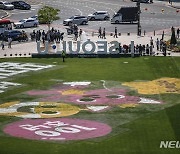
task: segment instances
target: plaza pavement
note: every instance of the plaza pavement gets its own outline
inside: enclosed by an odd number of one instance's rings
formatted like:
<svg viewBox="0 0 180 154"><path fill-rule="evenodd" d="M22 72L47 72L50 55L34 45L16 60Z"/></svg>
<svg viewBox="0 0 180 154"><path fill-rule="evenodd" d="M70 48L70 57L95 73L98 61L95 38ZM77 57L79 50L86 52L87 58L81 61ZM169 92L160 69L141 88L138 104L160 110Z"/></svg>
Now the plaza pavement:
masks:
<svg viewBox="0 0 180 154"><path fill-rule="evenodd" d="M155 32L155 36L154 37L154 32L150 32L145 34L145 37L142 31L142 36L138 36L135 34L130 34L128 37L127 33L123 33L122 35L117 38L112 38L114 37L109 35L111 34L109 32L106 36L106 40L109 42L116 40L117 41L121 43L121 45L125 45L123 44L129 45L132 40L135 42L135 46L137 44L147 45L145 44L150 44L150 38L152 37L154 41L154 43L157 38L161 39L163 31L165 32L165 35L164 40L168 40L170 39L171 31L170 29L164 29ZM9 57L9 58L14 57L31 57L32 52L33 53L37 53L37 47L36 42L29 41L29 42L17 44L12 45L12 47L11 49L7 48L7 42L5 46L5 50L0 49L0 58L4 58ZM85 32L85 35L86 39L89 39L95 42L99 40L97 36L97 33L93 32L87 30L87 32ZM160 1L156 0L153 2L157 3L161 3L164 5L171 7L180 8L180 2L173 2L173 5L171 5L166 1ZM64 40L67 41L73 40L73 36L71 36L65 35ZM0 10L0 17L6 17L7 13L2 10ZM58 28L61 32L65 32L66 34L66 28L65 30L64 26ZM180 56L180 53L176 53L170 52L171 53L170 56ZM45 26L39 26L38 30L39 29L45 29ZM153 52L157 53L156 49L154 48ZM180 25L179 27L174 27L177 28L175 29L180 28ZM159 54L159 56L162 56L162 54ZM42 43L41 46L43 46Z"/></svg>
<svg viewBox="0 0 180 154"><path fill-rule="evenodd" d="M96 42L99 40L107 40L107 42L116 41L120 42L122 46L123 45L125 44L128 45L132 42L130 41L134 41L135 45L138 44L144 45L149 44L150 44L150 40L152 36L155 45L155 41L157 38L161 39L162 35L162 34L151 35L151 33L147 34L144 36L137 36L136 34L132 34L128 35L127 34L123 34L117 38L115 38L109 34L106 35L106 39L100 39L98 38L98 34L96 33L85 32L83 35L83 40L80 40L80 38L77 39L81 41L87 41L85 40L89 39L94 42ZM15 57L31 57L31 54L34 53L38 53L37 51L37 47L36 42L32 41L28 41L30 42L24 42L12 45L12 47L10 50L7 46L7 42L6 41L5 50L0 49L0 58L5 58L10 57L8 58ZM69 35L65 34L64 39L66 41L74 41L74 39L73 35ZM169 51L167 52L171 54L166 56L180 56L180 53L169 52ZM170 35L165 33L164 40L168 40L170 39ZM164 56L154 48L153 51L154 51L156 56L157 56L157 52L160 53L158 56ZM49 50L50 48L50 52L53 50L50 45ZM41 47L43 48L43 43L41 43ZM62 29L61 31L63 31Z"/></svg>
<svg viewBox="0 0 180 154"><path fill-rule="evenodd" d="M180 9L180 1L178 0L173 1L172 4L169 4L168 0L164 1L160 0L155 0L155 3L160 3L165 5L171 7L178 9ZM179 2L178 3L178 1L179 1Z"/></svg>

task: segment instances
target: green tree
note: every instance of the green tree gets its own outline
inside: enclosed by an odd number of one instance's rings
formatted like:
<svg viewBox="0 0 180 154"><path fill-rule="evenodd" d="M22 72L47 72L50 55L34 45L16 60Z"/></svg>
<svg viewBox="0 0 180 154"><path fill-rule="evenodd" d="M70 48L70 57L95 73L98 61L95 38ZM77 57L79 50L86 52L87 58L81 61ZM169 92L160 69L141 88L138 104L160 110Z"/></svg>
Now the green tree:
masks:
<svg viewBox="0 0 180 154"><path fill-rule="evenodd" d="M60 18L61 17L57 16L60 11L59 9L56 9L52 7L48 6L43 6L38 12L38 19L40 23L47 24L47 25L50 30L50 25L51 25L53 21L60 19Z"/></svg>
<svg viewBox="0 0 180 154"><path fill-rule="evenodd" d="M171 37L170 44L174 45L178 43L177 42L175 34L175 30L172 26L171 30L172 34Z"/></svg>

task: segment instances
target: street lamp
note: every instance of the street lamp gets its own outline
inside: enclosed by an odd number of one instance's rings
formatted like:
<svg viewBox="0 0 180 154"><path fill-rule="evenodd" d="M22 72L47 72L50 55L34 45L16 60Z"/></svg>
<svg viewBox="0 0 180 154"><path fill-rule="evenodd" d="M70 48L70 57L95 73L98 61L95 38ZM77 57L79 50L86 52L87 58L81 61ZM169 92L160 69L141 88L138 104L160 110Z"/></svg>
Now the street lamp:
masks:
<svg viewBox="0 0 180 154"><path fill-rule="evenodd" d="M141 36L141 31L140 18L140 12L141 14L140 5L140 0L138 0L137 3L137 10L138 8L137 14L137 18L138 22L137 27L137 35L140 36Z"/></svg>

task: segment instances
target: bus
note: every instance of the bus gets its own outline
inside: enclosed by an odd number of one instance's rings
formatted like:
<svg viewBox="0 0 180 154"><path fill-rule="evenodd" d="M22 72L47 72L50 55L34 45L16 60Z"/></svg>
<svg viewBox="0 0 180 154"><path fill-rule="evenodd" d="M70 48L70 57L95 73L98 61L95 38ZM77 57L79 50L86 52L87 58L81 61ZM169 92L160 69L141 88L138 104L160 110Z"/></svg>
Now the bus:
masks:
<svg viewBox="0 0 180 154"><path fill-rule="evenodd" d="M9 19L0 19L0 34L4 33L5 30L12 30L12 25L13 21L12 23Z"/></svg>

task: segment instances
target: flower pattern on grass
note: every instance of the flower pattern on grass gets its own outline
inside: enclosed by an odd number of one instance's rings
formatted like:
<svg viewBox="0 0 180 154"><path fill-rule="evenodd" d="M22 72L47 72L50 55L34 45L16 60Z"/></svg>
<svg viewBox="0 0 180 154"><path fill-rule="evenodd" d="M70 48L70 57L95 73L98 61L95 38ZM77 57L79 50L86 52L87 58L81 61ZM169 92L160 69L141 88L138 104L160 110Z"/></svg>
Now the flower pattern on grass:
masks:
<svg viewBox="0 0 180 154"><path fill-rule="evenodd" d="M180 79L174 78L162 78L155 80L151 81L139 82L126 82L122 84L129 87L132 87L130 88L134 89L138 91L138 93L143 94L153 94L170 93L175 93L180 94Z"/></svg>
<svg viewBox="0 0 180 154"><path fill-rule="evenodd" d="M66 86L62 85L64 86L59 86L53 89L41 91L30 91L26 93L29 95L34 95L41 96L40 100L43 101L50 101L57 102L72 103L86 105L110 105L110 106L122 104L138 104L141 102L142 102L140 97L136 96L131 96L127 94L128 90L120 88L110 88L109 90L105 89L95 89L91 90L87 89L87 86L76 86L72 87L70 86ZM151 101L146 101L147 103L152 104ZM158 102L161 103L163 102Z"/></svg>

